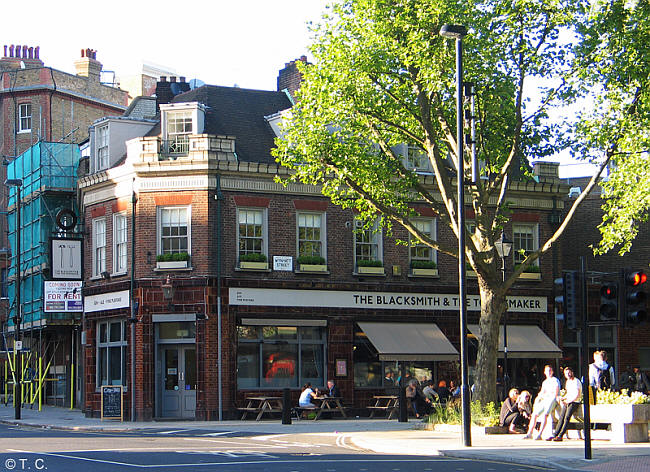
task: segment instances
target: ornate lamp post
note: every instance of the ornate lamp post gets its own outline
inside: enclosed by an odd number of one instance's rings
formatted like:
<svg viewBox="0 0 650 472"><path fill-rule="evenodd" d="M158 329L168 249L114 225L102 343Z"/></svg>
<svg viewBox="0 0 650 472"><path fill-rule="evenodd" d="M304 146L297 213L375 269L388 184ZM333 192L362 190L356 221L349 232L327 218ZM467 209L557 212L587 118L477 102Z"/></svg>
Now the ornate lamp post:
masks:
<svg viewBox="0 0 650 472"><path fill-rule="evenodd" d="M513 246L513 241L507 238L507 237L503 231L500 237L494 244L498 254L502 261L502 265L501 269L502 273L502 283L506 281L505 272L505 262L511 251ZM503 315L504 333L503 337L504 343L504 388L507 394L509 389L508 360L507 324L507 304L506 306L506 310Z"/></svg>

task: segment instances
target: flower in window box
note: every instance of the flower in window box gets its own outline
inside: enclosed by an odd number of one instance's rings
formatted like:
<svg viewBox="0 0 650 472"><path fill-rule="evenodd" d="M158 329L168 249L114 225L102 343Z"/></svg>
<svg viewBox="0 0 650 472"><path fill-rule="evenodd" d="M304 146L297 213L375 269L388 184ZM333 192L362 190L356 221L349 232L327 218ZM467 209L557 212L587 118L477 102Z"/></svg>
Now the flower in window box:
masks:
<svg viewBox="0 0 650 472"><path fill-rule="evenodd" d="M299 256L297 259L298 266L300 271L307 272L326 272L327 268L325 258L320 256Z"/></svg>
<svg viewBox="0 0 650 472"><path fill-rule="evenodd" d="M383 275L384 271L383 262L379 260L357 260L357 273L362 274L368 274Z"/></svg>
<svg viewBox="0 0 650 472"><path fill-rule="evenodd" d="M268 264L266 255L261 253L248 253L240 255L240 263L239 265L241 269L264 270L268 269Z"/></svg>
<svg viewBox="0 0 650 472"><path fill-rule="evenodd" d="M165 269L182 268L187 268L190 260L190 255L186 252L182 252L178 253L170 253L160 254L156 256L157 263L157 267Z"/></svg>
<svg viewBox="0 0 650 472"><path fill-rule="evenodd" d="M417 276L438 276L437 264L433 261L417 260L411 260L411 274Z"/></svg>

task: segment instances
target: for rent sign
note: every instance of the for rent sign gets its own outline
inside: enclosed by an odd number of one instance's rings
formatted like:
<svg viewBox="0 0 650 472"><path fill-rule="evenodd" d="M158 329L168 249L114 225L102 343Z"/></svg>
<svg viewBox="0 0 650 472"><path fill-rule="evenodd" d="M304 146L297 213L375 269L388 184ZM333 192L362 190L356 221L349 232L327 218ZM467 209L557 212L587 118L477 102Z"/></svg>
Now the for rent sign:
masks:
<svg viewBox="0 0 650 472"><path fill-rule="evenodd" d="M44 312L83 312L83 304L81 291L83 285L82 281L44 281Z"/></svg>

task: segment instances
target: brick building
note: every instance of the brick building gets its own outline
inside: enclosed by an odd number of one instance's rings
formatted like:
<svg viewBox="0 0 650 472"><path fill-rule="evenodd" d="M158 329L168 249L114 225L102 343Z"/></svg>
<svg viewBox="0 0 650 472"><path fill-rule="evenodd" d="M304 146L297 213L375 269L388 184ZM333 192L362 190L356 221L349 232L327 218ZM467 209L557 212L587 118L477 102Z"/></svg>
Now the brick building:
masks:
<svg viewBox="0 0 650 472"><path fill-rule="evenodd" d="M134 411L135 418L178 417L209 419L234 417L250 393L276 394L288 386L296 400L303 383L323 386L327 378L335 378L348 405L362 409L374 395L395 388L389 377L404 368L417 378L458 379L458 339L457 260L423 247L408 248L395 242L408 236L398 227L391 236L361 228L352 212L332 205L315 187L297 184L283 185L274 180L288 171L277 166L270 153L282 113L292 106L288 87L295 79L295 61L280 72L277 92L206 86L178 94L169 94L170 81L158 82L159 120L126 141L126 153L113 142L114 123L96 122L88 172L79 179L84 234L85 279L84 300L85 414L99 415L101 385L126 385L126 411ZM541 260L539 272L524 274L510 294L509 363L513 381L525 386L536 363L562 356L554 342L553 277L559 270L559 257L550 255ZM515 241L515 249L533 250L553 232L568 189L556 176L510 184L513 216L506 229ZM438 225L436 215L415 203L423 230L442 240L455 238L449 229ZM469 273L470 323L478 323L478 288ZM427 185L435 185L431 173L422 168L421 177ZM506 265L510 271L520 255L515 250ZM100 128L107 125L105 138L99 141Z"/></svg>
<svg viewBox="0 0 650 472"><path fill-rule="evenodd" d="M642 226L630 252L620 257L615 250L603 255L594 256L592 248L597 246L601 238L597 226L602 218L602 196L600 187L596 186L592 192L582 204L571 223L568 227L562 240L562 269L567 270L580 270L580 256L585 258L587 270L597 274L588 278L588 312L593 320L598 318L600 299L599 288L605 280L620 282L620 273L622 269L644 270L646 274L650 273L650 233L647 226ZM647 321L639 325L623 328L619 324L607 323L595 325L590 328L589 341L590 350L603 349L607 351L609 363L614 366L618 377L631 366L637 365L646 372L650 370L650 325ZM574 331L563 329L561 337L563 350L568 361L577 364L581 359L579 347L579 335ZM566 200L567 208L587 184L589 178L572 178L565 181L571 190ZM650 284L646 283L645 291L650 293Z"/></svg>
<svg viewBox="0 0 650 472"><path fill-rule="evenodd" d="M0 60L0 154L4 163L0 168L0 181L4 183L7 177L7 165L32 148L37 149L39 157L43 149L53 150L58 143L77 144L87 139L89 126L98 118L109 115L123 115L127 105L127 93L117 88L105 85L100 80L102 65L97 59L96 51L88 49L82 50L79 58L75 61L76 75L45 66L40 54L40 48L23 45L4 45L3 56ZM4 184L0 193L0 264L3 304L0 308L0 319L5 334L8 328L5 318L10 306L6 303L8 276L11 253L8 241L7 211L8 189ZM59 334L55 337L68 339L58 345L56 358L54 362L56 375L66 379L60 389L61 395L52 395L51 402L69 404L69 373L71 362L70 355L70 332L63 336ZM72 180L72 188L47 188L48 196L39 198L42 202L60 199L63 191L66 199L71 193L70 205L74 206L75 184ZM58 205L49 205L37 216L52 227ZM47 256L47 238L50 234L40 234L41 252L39 258ZM30 276L44 276L41 272L45 265L30 271ZM15 178L33 179L32 175L15 174ZM68 164L57 164L55 157L51 166ZM38 335L31 326L29 333ZM55 156L58 152L52 151L49 156ZM31 169L41 176L39 169ZM33 315L39 319L47 316Z"/></svg>

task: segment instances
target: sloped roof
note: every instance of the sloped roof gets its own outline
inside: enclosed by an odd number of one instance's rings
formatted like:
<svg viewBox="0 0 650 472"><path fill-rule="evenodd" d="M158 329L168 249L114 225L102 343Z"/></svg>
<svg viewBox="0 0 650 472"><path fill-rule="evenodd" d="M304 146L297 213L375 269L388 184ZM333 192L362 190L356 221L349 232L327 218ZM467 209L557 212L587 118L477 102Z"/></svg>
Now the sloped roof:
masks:
<svg viewBox="0 0 650 472"><path fill-rule="evenodd" d="M266 163L271 163L275 162L270 152L274 145L275 136L270 126L264 117L268 116L291 107L291 103L285 92L266 91L207 85L175 96L172 102L191 102L195 101L206 105L205 133L217 135L228 135L236 137L235 150L239 160Z"/></svg>

